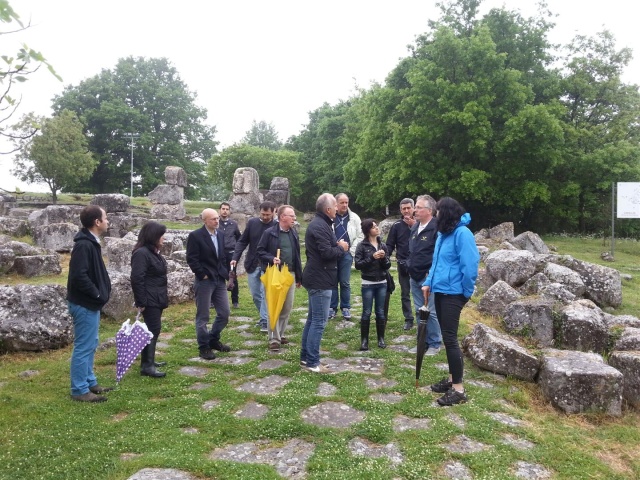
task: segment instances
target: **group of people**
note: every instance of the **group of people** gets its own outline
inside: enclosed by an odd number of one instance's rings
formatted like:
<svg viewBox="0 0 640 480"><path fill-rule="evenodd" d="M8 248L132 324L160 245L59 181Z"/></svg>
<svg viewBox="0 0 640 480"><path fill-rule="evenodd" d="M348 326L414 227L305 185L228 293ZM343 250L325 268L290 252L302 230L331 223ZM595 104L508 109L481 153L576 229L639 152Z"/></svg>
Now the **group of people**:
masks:
<svg viewBox="0 0 640 480"><path fill-rule="evenodd" d="M320 344L327 322L340 311L345 319L351 318L350 274L353 264L361 274L362 312L360 320L360 350L369 350L370 316L374 313L378 348L385 348L386 313L385 304L390 278L391 254L396 253L405 330L412 329L420 307L427 305L430 312L427 324L426 355L436 355L444 342L450 375L430 387L443 395L437 402L441 405L453 405L467 401L463 386L463 360L457 337L461 310L473 293L478 270L479 256L473 235L467 227L471 218L457 201L445 196L438 202L428 195L420 195L415 202L407 197L400 202L401 219L392 224L386 243L381 240L378 223L370 217L362 221L350 208L348 195L324 193L316 200L316 214L305 232L306 261L303 269L294 207L285 204L277 208L271 201L260 204L260 217L250 219L241 234L237 222L229 218L230 205L224 201L219 212L209 207L202 212L202 227L190 233L187 240L187 262L195 277L195 329L200 357L207 360L216 359L214 351L229 352L231 347L222 343L221 335L228 322L230 313L227 282L243 252L248 248L244 265L252 298L259 315L258 327L268 335L268 351L275 352L290 341L285 336L296 288L304 285L308 296L308 313L301 340L300 366L310 372L327 373L332 371L320 362ZM101 256L100 237L109 229L106 214L99 206L87 206L79 216L83 227L76 237L69 268L68 293L69 312L73 315L75 336L71 365L71 398L82 402L102 402L110 388L99 386L93 370L93 357L97 346L100 310L110 297L110 281ZM164 377L155 358L156 343L161 329L161 313L168 305L166 262L160 252L167 227L151 220L142 227L132 254L131 282L135 303L153 337L141 354L140 374L156 378ZM261 275L272 265L288 267L292 280L279 316L270 322ZM231 293L231 303L236 308L239 301L237 283ZM209 329L212 308L216 315Z"/></svg>

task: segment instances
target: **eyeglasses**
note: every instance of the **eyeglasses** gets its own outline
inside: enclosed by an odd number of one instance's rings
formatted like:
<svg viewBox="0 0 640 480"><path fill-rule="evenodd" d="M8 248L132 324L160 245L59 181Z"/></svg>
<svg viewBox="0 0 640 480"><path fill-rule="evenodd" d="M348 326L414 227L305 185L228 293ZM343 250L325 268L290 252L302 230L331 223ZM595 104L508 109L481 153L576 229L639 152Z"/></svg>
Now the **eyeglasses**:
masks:
<svg viewBox="0 0 640 480"><path fill-rule="evenodd" d="M293 218L291 219L296 220L297 217L294 215L287 214L284 214L280 216L282 217L286 217L284 216L288 217Z"/></svg>

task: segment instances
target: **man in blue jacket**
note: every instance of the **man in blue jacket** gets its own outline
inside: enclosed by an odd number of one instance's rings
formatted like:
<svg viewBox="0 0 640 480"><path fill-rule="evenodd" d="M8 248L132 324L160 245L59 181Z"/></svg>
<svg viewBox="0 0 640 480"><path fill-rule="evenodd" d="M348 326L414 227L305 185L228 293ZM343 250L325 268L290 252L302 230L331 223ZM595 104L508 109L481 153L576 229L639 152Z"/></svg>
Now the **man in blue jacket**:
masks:
<svg viewBox="0 0 640 480"><path fill-rule="evenodd" d="M67 296L69 312L73 318L74 332L74 344L70 367L71 387L71 399L83 402L103 402L108 399L100 394L109 392L112 388L99 386L93 369L95 352L98 345L100 310L110 299L111 283L101 254L100 237L107 232L109 224L105 210L95 205L89 205L80 212L80 220L83 227L74 238L74 245L71 254L67 287Z"/></svg>

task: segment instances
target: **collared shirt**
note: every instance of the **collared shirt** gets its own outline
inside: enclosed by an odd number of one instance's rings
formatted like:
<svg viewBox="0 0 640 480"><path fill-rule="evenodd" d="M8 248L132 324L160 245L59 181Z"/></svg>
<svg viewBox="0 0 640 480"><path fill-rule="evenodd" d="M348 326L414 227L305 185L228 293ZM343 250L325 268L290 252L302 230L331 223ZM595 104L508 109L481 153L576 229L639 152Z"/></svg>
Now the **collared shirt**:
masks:
<svg viewBox="0 0 640 480"><path fill-rule="evenodd" d="M337 241L344 240L350 245L351 244L349 236L347 230L347 226L349 222L349 211L343 216L337 213L334 221L335 229L335 233Z"/></svg>
<svg viewBox="0 0 640 480"><path fill-rule="evenodd" d="M209 233L213 244L216 252L217 255L218 253L218 247L217 232L212 233L209 231L208 231Z"/></svg>

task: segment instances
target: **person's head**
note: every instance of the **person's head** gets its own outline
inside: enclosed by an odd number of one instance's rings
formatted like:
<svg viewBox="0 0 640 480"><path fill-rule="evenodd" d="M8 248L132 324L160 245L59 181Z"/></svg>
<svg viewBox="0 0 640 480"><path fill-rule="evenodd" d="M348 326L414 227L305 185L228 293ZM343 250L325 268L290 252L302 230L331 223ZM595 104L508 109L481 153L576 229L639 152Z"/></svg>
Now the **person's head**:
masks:
<svg viewBox="0 0 640 480"><path fill-rule="evenodd" d="M323 213L333 220L336 215L337 203L336 199L332 194L328 193L322 193L318 198L316 202L316 213Z"/></svg>
<svg viewBox="0 0 640 480"><path fill-rule="evenodd" d="M361 228L363 233L366 238L370 237L377 237L379 234L379 228L377 222L371 218L367 218L361 222Z"/></svg>
<svg viewBox="0 0 640 480"><path fill-rule="evenodd" d="M401 200L400 205L400 211L402 216L406 218L406 217L410 217L413 215L414 209L414 203L413 199L409 198L405 198Z"/></svg>
<svg viewBox="0 0 640 480"><path fill-rule="evenodd" d="M278 208L278 219L280 227L284 230L288 230L295 224L296 218L295 211L293 207L289 205L283 205Z"/></svg>
<svg viewBox="0 0 640 480"><path fill-rule="evenodd" d="M96 205L88 205L81 210L80 219L82 226L97 235L101 235L107 232L109 224L105 210Z"/></svg>
<svg viewBox="0 0 640 480"><path fill-rule="evenodd" d="M344 193L340 193L335 196L335 197L337 204L337 213L341 215L345 215L348 211L349 201L349 197Z"/></svg>
<svg viewBox="0 0 640 480"><path fill-rule="evenodd" d="M272 221L274 216L275 204L270 201L264 201L259 205L260 213L260 220L264 223L268 223Z"/></svg>
<svg viewBox="0 0 640 480"><path fill-rule="evenodd" d="M222 219L226 219L229 217L230 213L230 204L227 202L222 202L220 208L220 213L219 211L220 216Z"/></svg>
<svg viewBox="0 0 640 480"><path fill-rule="evenodd" d="M444 233L449 233L453 231L460 221L461 217L465 213L465 209L454 199L450 197L442 197L437 204L438 231Z"/></svg>
<svg viewBox="0 0 640 480"><path fill-rule="evenodd" d="M138 235L137 242L133 250L135 250L146 245L150 245L158 249L162 246L164 239L164 235L166 232L166 226L154 221L149 221L143 225Z"/></svg>
<svg viewBox="0 0 640 480"><path fill-rule="evenodd" d="M431 196L427 195L421 195L417 197L415 205L415 218L422 224L423 224L431 220L431 218L435 215L436 209L436 202Z"/></svg>
<svg viewBox="0 0 640 480"><path fill-rule="evenodd" d="M217 230L219 223L219 215L215 209L208 208L203 210L201 217L206 228L211 232Z"/></svg>

